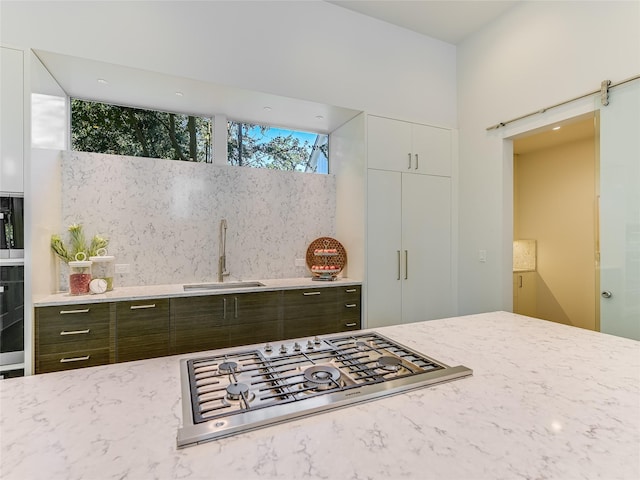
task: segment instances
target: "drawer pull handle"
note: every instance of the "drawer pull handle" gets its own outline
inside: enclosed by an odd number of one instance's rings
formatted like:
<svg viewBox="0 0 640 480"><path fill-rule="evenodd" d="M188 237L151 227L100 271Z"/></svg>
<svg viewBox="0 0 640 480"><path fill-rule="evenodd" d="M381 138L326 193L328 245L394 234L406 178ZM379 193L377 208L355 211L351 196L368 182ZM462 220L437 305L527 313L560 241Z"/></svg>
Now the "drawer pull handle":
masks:
<svg viewBox="0 0 640 480"><path fill-rule="evenodd" d="M347 327L353 327L357 326L357 323L353 322L355 323L348 323L344 325Z"/></svg>
<svg viewBox="0 0 640 480"><path fill-rule="evenodd" d="M80 309L78 310L61 310L60 313L61 315L66 314L89 313L90 309Z"/></svg>
<svg viewBox="0 0 640 480"><path fill-rule="evenodd" d="M320 295L322 293L318 291L314 291L316 292L304 292L303 295L306 296Z"/></svg>
<svg viewBox="0 0 640 480"><path fill-rule="evenodd" d="M357 292L357 289L346 289L345 292L348 293L353 293Z"/></svg>
<svg viewBox="0 0 640 480"><path fill-rule="evenodd" d="M353 308L357 307L357 304L345 304L345 307L348 308Z"/></svg>
<svg viewBox="0 0 640 480"><path fill-rule="evenodd" d="M90 359L90 355L85 355L87 356L68 358L64 358L60 359L60 363L67 363L72 362L85 361Z"/></svg>
<svg viewBox="0 0 640 480"><path fill-rule="evenodd" d="M71 335L86 334L90 333L90 329L86 329L86 330L64 331L61 331L60 334L61 336L66 335Z"/></svg>
<svg viewBox="0 0 640 480"><path fill-rule="evenodd" d="M156 304L148 304L144 305L136 305L130 306L130 309L133 310L142 309L146 309L155 308L156 306Z"/></svg>

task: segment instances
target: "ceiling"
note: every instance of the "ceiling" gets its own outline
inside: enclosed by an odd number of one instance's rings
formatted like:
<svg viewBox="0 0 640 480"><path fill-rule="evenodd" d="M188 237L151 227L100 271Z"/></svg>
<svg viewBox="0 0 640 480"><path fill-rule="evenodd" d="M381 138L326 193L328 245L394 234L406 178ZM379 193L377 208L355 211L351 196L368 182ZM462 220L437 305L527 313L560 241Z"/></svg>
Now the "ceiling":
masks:
<svg viewBox="0 0 640 480"><path fill-rule="evenodd" d="M595 137L594 113L589 113L551 125L536 130L532 132L527 132L522 136L514 138L513 145L514 154L525 154L544 149L555 147L559 145ZM552 129L557 127L561 128L554 130Z"/></svg>
<svg viewBox="0 0 640 480"><path fill-rule="evenodd" d="M215 114L226 114L230 120L250 122L318 133L329 133L361 112L359 111L308 101L220 85L82 58L37 50L36 55L67 95L71 97L140 108L155 109L204 116Z"/></svg>
<svg viewBox="0 0 640 480"><path fill-rule="evenodd" d="M199 115L224 114L233 120L250 122L321 133L329 133L358 114L355 110L198 81L82 58L36 50L36 54L67 95L77 98L94 100L109 103ZM455 45L492 21L521 0L481 1L454 0L450 1L394 0L328 1L330 3Z"/></svg>
<svg viewBox="0 0 640 480"><path fill-rule="evenodd" d="M443 41L456 45L460 43L467 37L484 27L522 0L473 0L353 0L341 1L325 0L330 3Z"/></svg>

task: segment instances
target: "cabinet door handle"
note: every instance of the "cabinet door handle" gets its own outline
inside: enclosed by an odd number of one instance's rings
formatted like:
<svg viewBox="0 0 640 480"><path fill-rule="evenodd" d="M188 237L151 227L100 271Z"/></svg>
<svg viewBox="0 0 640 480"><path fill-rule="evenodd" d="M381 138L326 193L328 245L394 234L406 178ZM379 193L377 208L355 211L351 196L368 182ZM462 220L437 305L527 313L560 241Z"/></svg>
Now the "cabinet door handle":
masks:
<svg viewBox="0 0 640 480"><path fill-rule="evenodd" d="M236 297L234 297L234 318L238 319L238 298Z"/></svg>
<svg viewBox="0 0 640 480"><path fill-rule="evenodd" d="M408 250L405 250L405 275L404 279L407 280L408 278Z"/></svg>
<svg viewBox="0 0 640 480"><path fill-rule="evenodd" d="M397 280L400 280L401 278L401 254L400 250L397 250Z"/></svg>
<svg viewBox="0 0 640 480"><path fill-rule="evenodd" d="M357 292L357 289L346 289L345 292L348 293L353 293Z"/></svg>
<svg viewBox="0 0 640 480"><path fill-rule="evenodd" d="M357 323L353 322L355 323L349 323L345 324L345 327L353 327L357 325Z"/></svg>
<svg viewBox="0 0 640 480"><path fill-rule="evenodd" d="M303 292L303 295L306 296L320 295L322 293L318 291L313 291L315 292Z"/></svg>
<svg viewBox="0 0 640 480"><path fill-rule="evenodd" d="M227 300L224 296L223 298L223 319L226 319L227 304Z"/></svg>
<svg viewBox="0 0 640 480"><path fill-rule="evenodd" d="M156 304L147 304L143 305L134 305L130 306L131 311L132 310L143 309L148 309L155 308L156 306Z"/></svg>
<svg viewBox="0 0 640 480"><path fill-rule="evenodd" d="M522 288L523 286L523 276L521 275L517 276L519 277L519 288Z"/></svg>
<svg viewBox="0 0 640 480"><path fill-rule="evenodd" d="M64 331L61 331L60 334L61 336L68 335L73 335L86 334L90 333L90 329L86 329L86 330Z"/></svg>
<svg viewBox="0 0 640 480"><path fill-rule="evenodd" d="M60 359L59 363L68 363L72 362L85 361L90 359L90 355L85 355L87 356L68 358L64 358Z"/></svg>
<svg viewBox="0 0 640 480"><path fill-rule="evenodd" d="M410 171L411 167L411 153L408 153L408 168Z"/></svg>
<svg viewBox="0 0 640 480"><path fill-rule="evenodd" d="M80 309L76 310L61 310L60 313L61 315L68 314L87 313L91 310L89 309Z"/></svg>
<svg viewBox="0 0 640 480"><path fill-rule="evenodd" d="M345 307L348 308L353 308L357 307L357 304L345 304Z"/></svg>
<svg viewBox="0 0 640 480"><path fill-rule="evenodd" d="M418 170L419 166L419 158L418 154L415 154L415 169Z"/></svg>

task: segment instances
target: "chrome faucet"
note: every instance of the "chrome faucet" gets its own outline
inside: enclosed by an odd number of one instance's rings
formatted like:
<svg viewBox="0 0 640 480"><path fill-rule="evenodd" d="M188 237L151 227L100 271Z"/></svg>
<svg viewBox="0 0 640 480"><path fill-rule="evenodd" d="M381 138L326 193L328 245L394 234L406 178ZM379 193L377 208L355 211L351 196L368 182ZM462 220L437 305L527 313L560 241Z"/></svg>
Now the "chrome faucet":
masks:
<svg viewBox="0 0 640 480"><path fill-rule="evenodd" d="M227 271L226 266L226 237L227 223L226 219L222 219L220 223L219 242L219 249L218 272L218 282L223 282L224 276L227 276L231 273Z"/></svg>

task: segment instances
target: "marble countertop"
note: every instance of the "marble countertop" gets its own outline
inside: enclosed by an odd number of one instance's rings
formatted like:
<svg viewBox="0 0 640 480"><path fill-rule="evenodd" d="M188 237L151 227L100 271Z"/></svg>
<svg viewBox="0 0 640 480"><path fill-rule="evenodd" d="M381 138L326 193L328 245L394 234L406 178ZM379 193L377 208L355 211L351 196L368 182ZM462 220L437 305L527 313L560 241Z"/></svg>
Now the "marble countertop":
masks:
<svg viewBox="0 0 640 480"><path fill-rule="evenodd" d="M35 296L33 304L37 307L52 306L66 304L80 304L149 299L150 298L161 298L197 296L264 291L283 290L301 288L320 288L336 286L359 285L363 282L341 277L333 281L315 281L310 277L301 277L299 278L246 280L261 282L264 286L257 287L248 287L221 289L184 291L184 284L154 285L144 286L116 287L111 291L103 294L71 295L67 293L60 293L42 296ZM237 283L233 279L224 282L230 284ZM218 282L201 282L216 284Z"/></svg>
<svg viewBox="0 0 640 480"><path fill-rule="evenodd" d="M179 359L193 354L89 368L0 381L0 478L8 480L69 479L299 479L536 479L640 479L640 342L504 312L496 312L375 329L379 332L449 365L465 365L475 372L470 377L249 432L180 450L176 449L176 432L181 423Z"/></svg>

